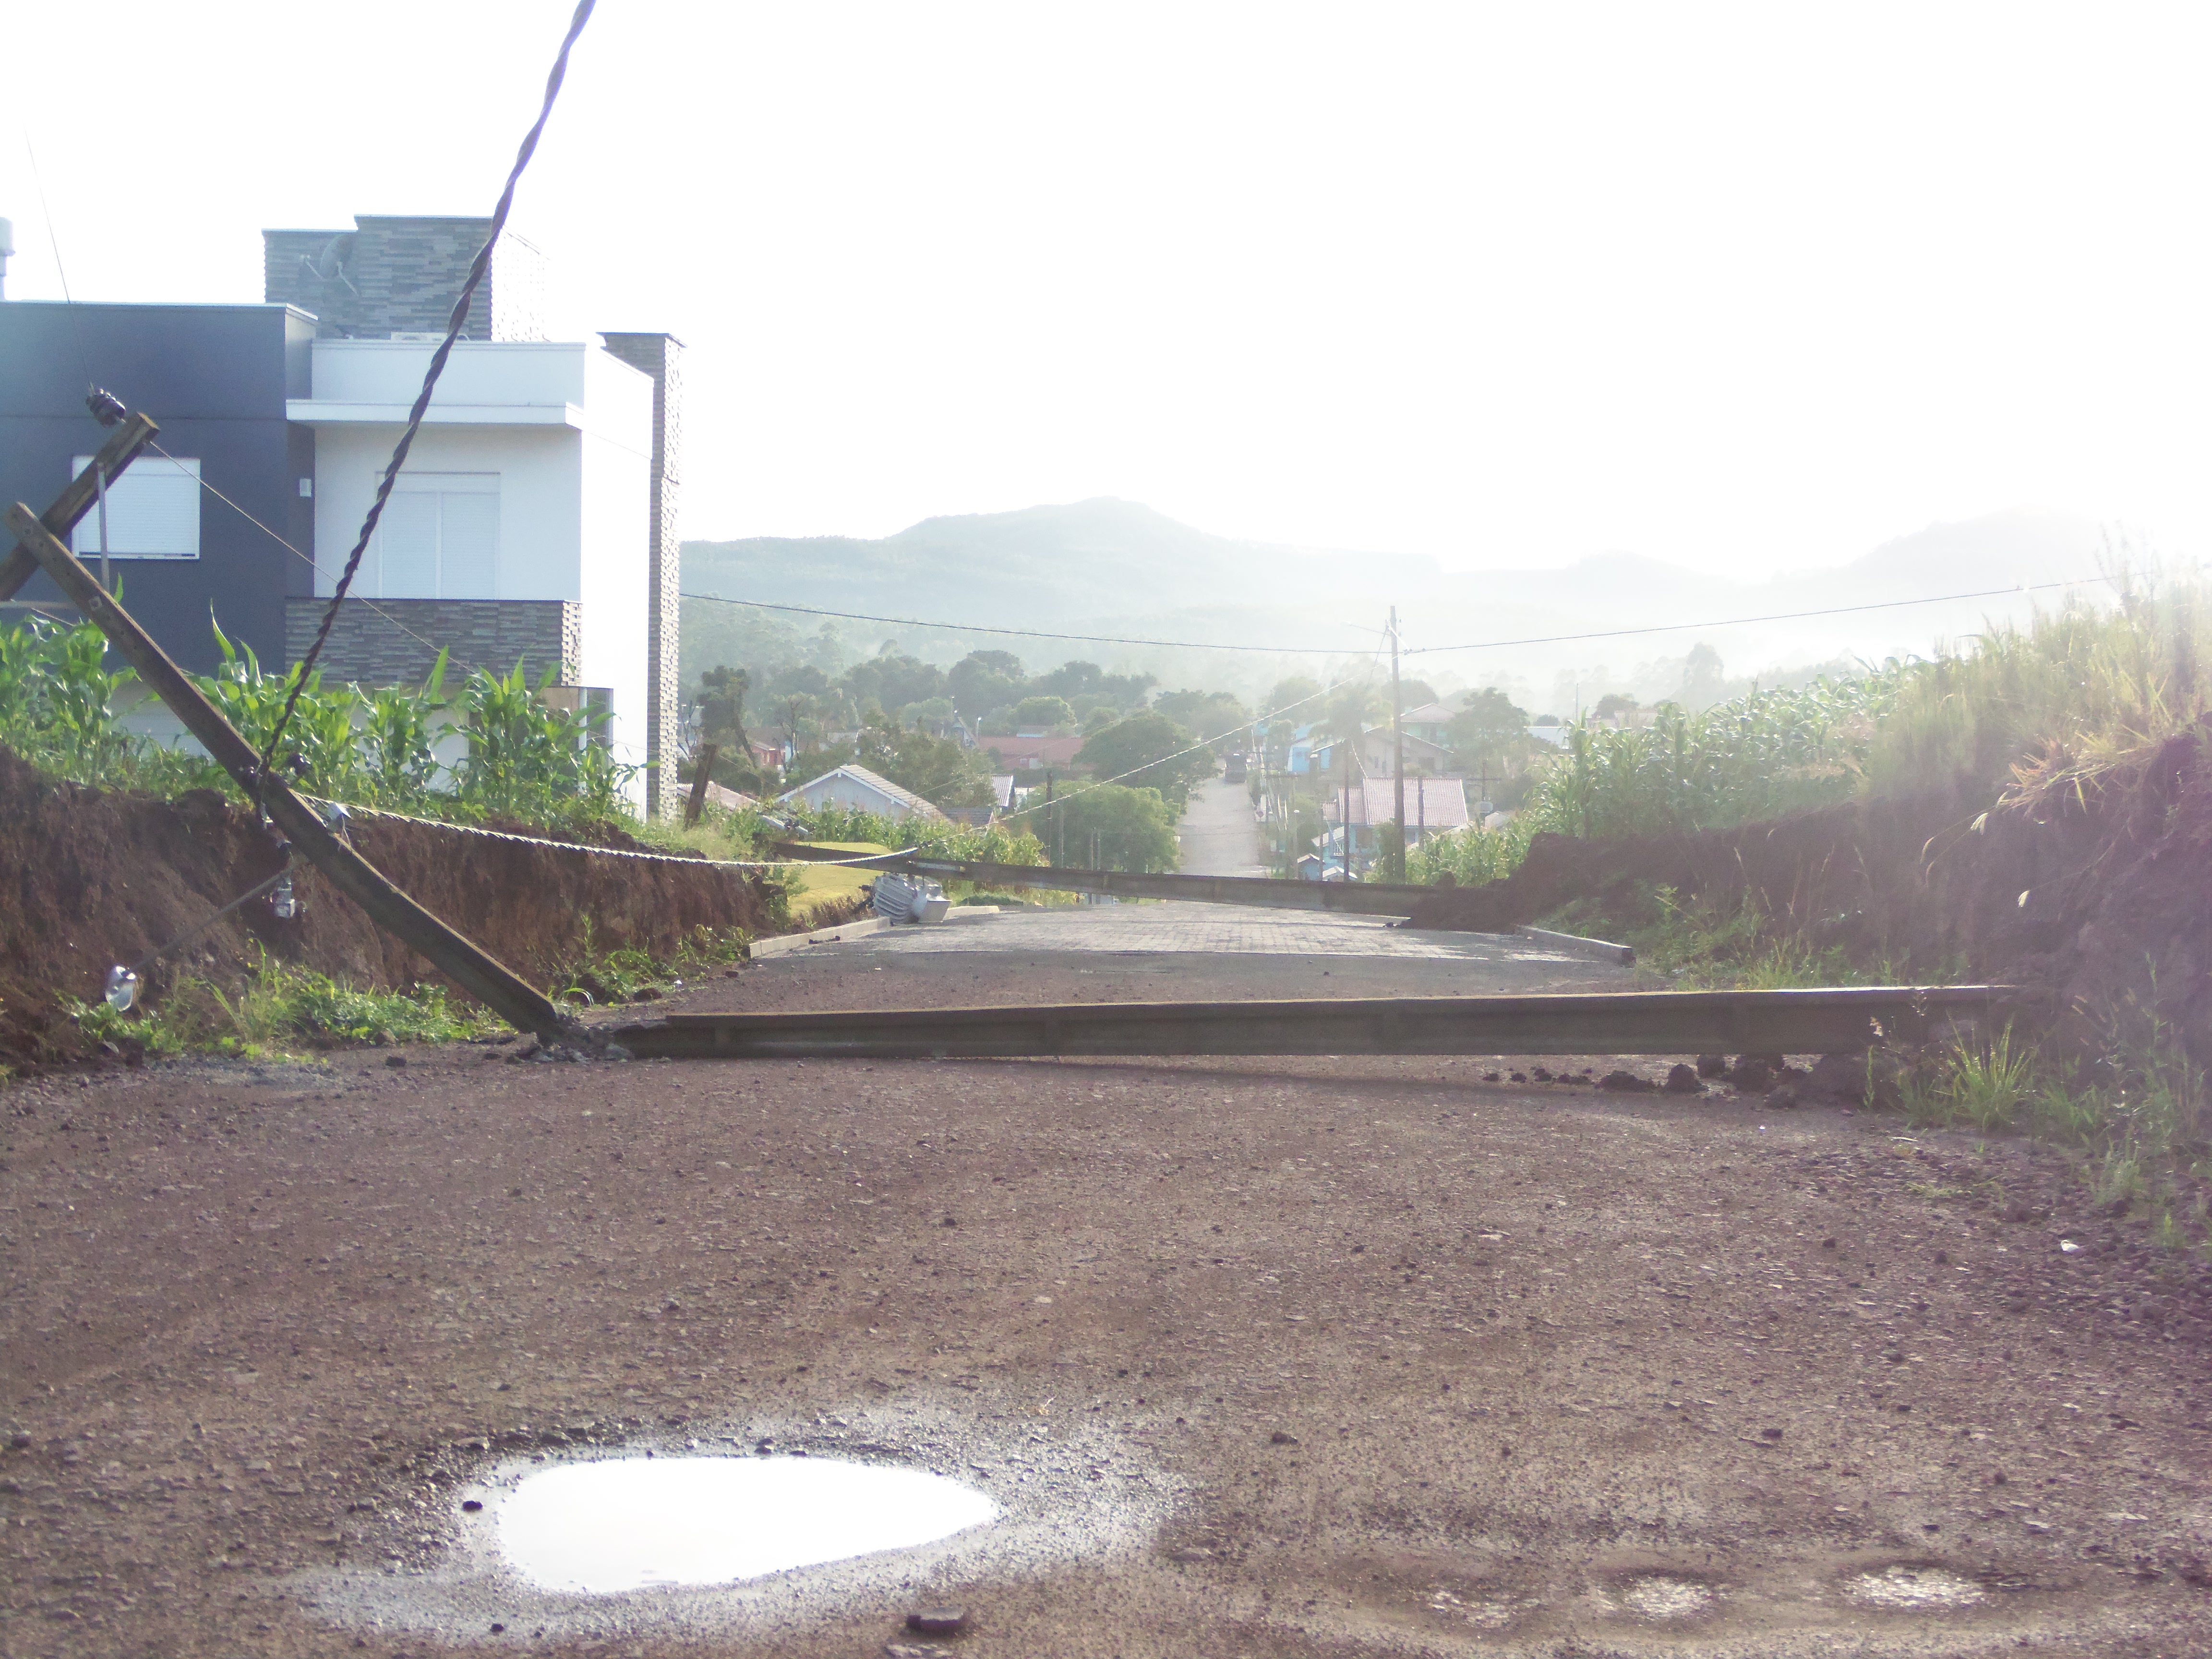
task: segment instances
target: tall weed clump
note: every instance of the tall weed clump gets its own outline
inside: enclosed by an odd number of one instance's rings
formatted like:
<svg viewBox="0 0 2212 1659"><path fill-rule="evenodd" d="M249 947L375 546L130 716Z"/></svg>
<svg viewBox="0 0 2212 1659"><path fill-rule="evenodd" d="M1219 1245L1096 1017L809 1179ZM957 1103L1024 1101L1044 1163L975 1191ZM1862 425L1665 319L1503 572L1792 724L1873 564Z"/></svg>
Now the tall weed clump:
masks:
<svg viewBox="0 0 2212 1659"><path fill-rule="evenodd" d="M2078 599L2021 626L1996 626L1957 651L1910 665L1866 757L1867 787L1876 793L1902 793L1953 781L1984 796L1987 805L2019 805L2067 792L2080 795L2103 781L2129 781L2170 738L2194 732L2212 708L2212 597L2196 577L2167 583L2121 576L2118 603L2106 608Z"/></svg>
<svg viewBox="0 0 2212 1659"><path fill-rule="evenodd" d="M1650 726L1615 730L1583 722L1569 728L1565 749L1545 765L1522 813L1532 829L1583 837L1623 836L1724 827L1848 799L1862 782L1869 746L1895 698L1903 672L1893 663L1858 679L1822 678L1806 689L1760 691L1694 714L1674 703L1662 705Z"/></svg>

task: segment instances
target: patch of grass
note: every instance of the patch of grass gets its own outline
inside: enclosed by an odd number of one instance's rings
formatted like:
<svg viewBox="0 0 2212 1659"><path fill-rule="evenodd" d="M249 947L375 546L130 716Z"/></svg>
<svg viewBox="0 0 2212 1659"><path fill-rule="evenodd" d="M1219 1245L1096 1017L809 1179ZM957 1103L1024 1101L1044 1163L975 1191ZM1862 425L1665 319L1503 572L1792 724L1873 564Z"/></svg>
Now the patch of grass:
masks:
<svg viewBox="0 0 2212 1659"><path fill-rule="evenodd" d="M156 1057L201 1054L253 1057L271 1052L453 1041L507 1028L488 1012L453 1003L442 986L418 985L404 993L358 989L325 975L271 960L265 956L242 985L228 990L205 977L187 975L176 981L155 1005L120 1014L106 1004L74 1004L70 1012L89 1042L132 1045Z"/></svg>
<svg viewBox="0 0 2212 1659"><path fill-rule="evenodd" d="M684 986L687 979L743 961L751 936L747 931L696 927L676 953L664 958L630 946L604 951L594 949L589 917L586 919L583 950L575 962L553 976L553 999L582 1006L610 1006L658 1000Z"/></svg>
<svg viewBox="0 0 2212 1659"><path fill-rule="evenodd" d="M787 872L793 889L788 908L793 924L810 925L826 921L859 898L864 890L874 881L876 872L830 864L791 866Z"/></svg>
<svg viewBox="0 0 2212 1659"><path fill-rule="evenodd" d="M2208 1088L2205 1073L2185 1052L2165 1021L2151 1009L2131 1000L2107 1020L2106 1051L2090 1066L2049 1063L2007 1028L1984 1042L1960 1041L1921 1058L1899 1081L1905 1115L1918 1124L2021 1130L2079 1151L2091 1202L2114 1213L2135 1213L2151 1221L2154 1240L2173 1249L2212 1239L2212 1164L2207 1162Z"/></svg>
<svg viewBox="0 0 2212 1659"><path fill-rule="evenodd" d="M1966 1124L1987 1132L2013 1127L2023 1110L2043 1092L2034 1046L2017 1042L2009 1024L1987 1042L1958 1040L1941 1054L1934 1064L1909 1076L1904 1089L1905 1113L1916 1121L1948 1125Z"/></svg>

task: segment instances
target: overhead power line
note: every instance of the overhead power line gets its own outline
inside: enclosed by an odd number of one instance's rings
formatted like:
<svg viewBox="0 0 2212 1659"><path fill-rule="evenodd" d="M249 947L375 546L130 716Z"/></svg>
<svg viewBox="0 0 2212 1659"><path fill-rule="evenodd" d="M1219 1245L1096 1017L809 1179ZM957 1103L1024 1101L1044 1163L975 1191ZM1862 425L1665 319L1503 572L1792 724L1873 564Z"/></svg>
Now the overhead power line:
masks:
<svg viewBox="0 0 2212 1659"><path fill-rule="evenodd" d="M326 644L415 439L424 421L435 387L466 322L473 297L487 276L495 247L505 228L520 181L546 127L565 76L571 52L592 11L596 0L579 0L546 80L542 104L535 121L523 138L490 218L485 237L456 297L444 337L433 352L407 421L381 477L355 544L334 585L332 593L262 753L261 769L268 771L316 661Z"/></svg>
<svg viewBox="0 0 2212 1659"><path fill-rule="evenodd" d="M1402 654L1412 655L1584 641L1661 633L1823 617L2035 592L2095 584L2109 580L2100 576L1894 600L1863 603L1794 611L1436 646L1407 647ZM1273 646L1097 635L892 617L684 592L682 598L770 611L963 633L1086 642L1285 655L1349 654L1353 647Z"/></svg>
<svg viewBox="0 0 2212 1659"><path fill-rule="evenodd" d="M1340 654L1355 648L1340 646L1309 647L1213 643L1066 633L905 618L683 592L681 598L785 612L957 632L1093 643L1104 643L1276 654Z"/></svg>
<svg viewBox="0 0 2212 1659"><path fill-rule="evenodd" d="M2108 579L2094 577L1905 599L1859 604L1791 612L1610 629L1581 633L1407 648L1403 654L1409 655L1580 641L1675 631L1812 618L2039 592L2094 584Z"/></svg>
<svg viewBox="0 0 2212 1659"><path fill-rule="evenodd" d="M1358 684L1368 676L1344 675L1310 694L1232 727L1112 776L1094 780L1052 800L1039 801L1033 798L1030 804L1001 815L1001 821L1061 805L1091 791L1143 774L1170 762L1210 748L1215 744L1273 720L1291 711L1322 698L1350 684ZM1379 651L1370 654L1367 668L1370 676L1379 665Z"/></svg>

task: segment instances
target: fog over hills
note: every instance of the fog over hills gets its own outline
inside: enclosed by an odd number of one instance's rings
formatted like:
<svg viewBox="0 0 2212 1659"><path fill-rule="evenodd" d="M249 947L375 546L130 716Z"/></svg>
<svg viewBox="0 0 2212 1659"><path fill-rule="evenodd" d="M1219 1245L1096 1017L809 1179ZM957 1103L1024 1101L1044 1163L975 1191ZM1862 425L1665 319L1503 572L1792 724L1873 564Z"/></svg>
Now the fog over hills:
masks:
<svg viewBox="0 0 2212 1659"><path fill-rule="evenodd" d="M1219 684L1255 696L1288 671L1337 673L1374 656L1389 605L1400 610L1410 672L1449 685L1503 683L1540 703L1579 685L1663 693L1668 666L1700 642L1718 650L1734 676L1768 673L1837 659L1917 653L2065 598L2056 592L1911 605L1829 617L1716 626L1724 620L2097 578L2108 550L2099 526L2064 514L2023 508L1927 528L1890 541L1843 567L1795 568L1782 537L1769 567L1737 580L1626 553L1595 554L1565 568L1448 571L1426 556L1272 545L1211 535L1134 502L1103 498L1010 512L930 519L884 539L759 538L684 545L684 592L969 625L931 629L858 621L830 623L836 648L848 657L873 653L884 641L940 663L978 647L1011 650L1035 669L1074 657L1156 674L1165 685ZM738 619L762 614L688 599L684 608L685 673L772 649ZM1267 653L992 636L982 627L1266 647ZM1675 631L1430 653L1423 647L1530 640L1691 623ZM777 620L818 641L824 618L785 614Z"/></svg>

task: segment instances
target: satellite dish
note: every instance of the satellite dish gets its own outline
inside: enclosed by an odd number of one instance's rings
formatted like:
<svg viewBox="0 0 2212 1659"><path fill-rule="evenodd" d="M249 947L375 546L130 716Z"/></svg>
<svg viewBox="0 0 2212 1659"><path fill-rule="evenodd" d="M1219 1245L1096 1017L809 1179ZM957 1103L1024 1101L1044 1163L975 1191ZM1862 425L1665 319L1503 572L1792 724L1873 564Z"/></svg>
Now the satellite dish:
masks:
<svg viewBox="0 0 2212 1659"><path fill-rule="evenodd" d="M341 246L350 241L350 237L342 234L332 236L313 258L302 255L299 263L301 274L325 285L335 281L358 299L359 292L346 276L344 266L345 248Z"/></svg>

